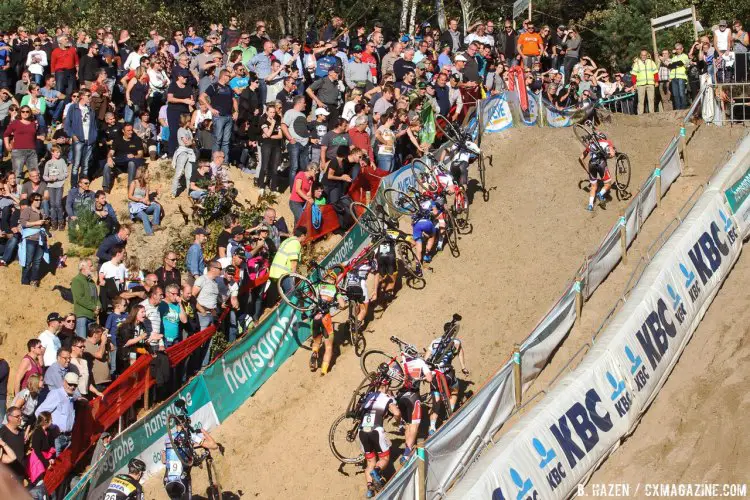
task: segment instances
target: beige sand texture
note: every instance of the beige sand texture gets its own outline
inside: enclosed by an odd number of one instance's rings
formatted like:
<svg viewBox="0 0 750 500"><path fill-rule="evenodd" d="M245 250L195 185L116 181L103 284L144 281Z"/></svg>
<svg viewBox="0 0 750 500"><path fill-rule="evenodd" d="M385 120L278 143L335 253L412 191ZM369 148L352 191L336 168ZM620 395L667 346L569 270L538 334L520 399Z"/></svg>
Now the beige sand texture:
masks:
<svg viewBox="0 0 750 500"><path fill-rule="evenodd" d="M423 347L434 338L454 311L464 315L461 333L471 373L469 391L474 391L509 357L513 343L523 340L555 301L586 255L594 250L626 203L613 202L589 215L584 209L588 196L576 186L586 175L576 162L580 149L570 129L521 129L487 137L483 147L494 156L494 167L487 173L492 196L487 204L477 197L472 208L473 234L460 238L461 256L455 259L446 252L436 257L432 271L426 271L427 287L421 291L403 289L394 303L368 326L368 348L394 350L388 339L393 334ZM341 465L330 453L327 440L330 424L344 410L351 393L362 377L358 360L348 345L342 346L330 374L324 378L307 370L308 350L301 350L213 434L226 446L226 456L216 459L223 488L237 495L261 498L355 498L364 494L364 478L359 467ZM632 186L639 186L652 170L678 126L662 117L641 118L622 116L608 128L615 145L630 155L633 168ZM679 207L693 190L698 178L705 180L725 153L732 149L740 133L702 126L691 143L691 165L696 176L678 180L670 194L683 201L673 203ZM145 487L149 498L166 498L160 478L152 478ZM659 209L646 224L658 233L671 216ZM193 481L195 494L205 493L206 471L194 470ZM604 314L616 295L609 296L595 311ZM592 314L586 335L590 336L595 319ZM393 445L401 445L402 438L392 434Z"/></svg>

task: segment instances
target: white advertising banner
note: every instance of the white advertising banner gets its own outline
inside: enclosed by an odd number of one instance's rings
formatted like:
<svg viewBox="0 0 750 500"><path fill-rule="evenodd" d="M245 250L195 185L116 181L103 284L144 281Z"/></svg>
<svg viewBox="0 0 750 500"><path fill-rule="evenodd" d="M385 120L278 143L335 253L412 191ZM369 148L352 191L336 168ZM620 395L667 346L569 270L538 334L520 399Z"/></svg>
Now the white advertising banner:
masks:
<svg viewBox="0 0 750 500"><path fill-rule="evenodd" d="M629 298L576 370L563 379L544 399L494 446L487 451L449 493L448 497L457 499L480 498L566 498L635 426L650 402L655 397L740 253L741 243L733 218L727 213L722 193L715 192L704 194L687 217L648 266Z"/></svg>

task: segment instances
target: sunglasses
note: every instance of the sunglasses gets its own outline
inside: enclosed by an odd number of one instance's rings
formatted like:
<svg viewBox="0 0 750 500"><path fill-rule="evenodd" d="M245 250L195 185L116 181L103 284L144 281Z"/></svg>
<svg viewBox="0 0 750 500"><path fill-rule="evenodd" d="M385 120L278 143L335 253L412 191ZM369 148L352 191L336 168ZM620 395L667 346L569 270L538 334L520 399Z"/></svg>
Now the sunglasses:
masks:
<svg viewBox="0 0 750 500"><path fill-rule="evenodd" d="M173 262L177 261L177 258L169 258L165 259L166 261Z"/></svg>
<svg viewBox="0 0 750 500"><path fill-rule="evenodd" d="M65 322L63 323L75 323L75 319L67 319L63 321Z"/></svg>
<svg viewBox="0 0 750 500"><path fill-rule="evenodd" d="M29 110L21 110L20 113L23 114L29 114L32 112Z"/></svg>
<svg viewBox="0 0 750 500"><path fill-rule="evenodd" d="M74 388L74 389L78 387L78 384L73 384L66 382L66 383L69 387Z"/></svg>

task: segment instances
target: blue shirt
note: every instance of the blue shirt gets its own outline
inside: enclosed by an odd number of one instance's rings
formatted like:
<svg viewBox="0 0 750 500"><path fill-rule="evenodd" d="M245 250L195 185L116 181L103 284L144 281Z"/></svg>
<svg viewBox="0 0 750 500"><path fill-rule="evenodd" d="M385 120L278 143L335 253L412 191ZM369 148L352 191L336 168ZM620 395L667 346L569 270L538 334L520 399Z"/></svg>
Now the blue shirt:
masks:
<svg viewBox="0 0 750 500"><path fill-rule="evenodd" d="M48 386L51 389L62 388L64 376L69 372L72 372L78 375L80 375L77 367L71 363L67 369L63 368L58 362L51 364L45 373L44 380L44 384Z"/></svg>
<svg viewBox="0 0 750 500"><path fill-rule="evenodd" d="M202 247L197 243L193 243L189 248L186 257L186 266L189 273L195 276L202 276L205 269L205 262Z"/></svg>
<svg viewBox="0 0 750 500"><path fill-rule="evenodd" d="M249 83L249 77L245 76L246 77L235 77L230 80L229 85L232 89L237 95L237 89L241 89L247 87Z"/></svg>
<svg viewBox="0 0 750 500"><path fill-rule="evenodd" d="M196 47L202 47L204 43L204 39L198 36L193 36L195 37L187 37L183 40L185 44L189 43L193 43Z"/></svg>
<svg viewBox="0 0 750 500"><path fill-rule="evenodd" d="M127 313L122 313L118 314L113 312L114 313L110 313L106 320L105 327L110 333L110 340L116 348L117 337L116 333L119 326L127 317Z"/></svg>
<svg viewBox="0 0 750 500"><path fill-rule="evenodd" d="M438 57L438 66L441 70L443 66L447 65L451 65L452 63L450 56L446 54L440 54Z"/></svg>
<svg viewBox="0 0 750 500"><path fill-rule="evenodd" d="M159 304L158 309L162 323L162 328L161 330L164 335L167 342L172 343L178 340L180 327L180 308L179 304L169 303L163 301Z"/></svg>
<svg viewBox="0 0 750 500"><path fill-rule="evenodd" d="M76 398L75 395L68 395L63 388L58 388L50 391L48 395L45 399L36 409L35 414L38 417L42 411L49 411L52 416L52 423L57 426L62 433L68 433L72 431L75 418L75 413L74 402Z"/></svg>
<svg viewBox="0 0 750 500"><path fill-rule="evenodd" d="M336 56L330 55L320 57L317 61L315 72L316 78L323 78L328 76L329 69L339 64L339 60Z"/></svg>
<svg viewBox="0 0 750 500"><path fill-rule="evenodd" d="M7 64L9 60L11 51L6 49L7 50L0 50L0 67L1 67ZM0 48L5 47L10 47L5 43L1 41L0 42Z"/></svg>
<svg viewBox="0 0 750 500"><path fill-rule="evenodd" d="M258 53L248 64L248 69L255 72L258 78L262 80L271 73L271 57L263 53Z"/></svg>

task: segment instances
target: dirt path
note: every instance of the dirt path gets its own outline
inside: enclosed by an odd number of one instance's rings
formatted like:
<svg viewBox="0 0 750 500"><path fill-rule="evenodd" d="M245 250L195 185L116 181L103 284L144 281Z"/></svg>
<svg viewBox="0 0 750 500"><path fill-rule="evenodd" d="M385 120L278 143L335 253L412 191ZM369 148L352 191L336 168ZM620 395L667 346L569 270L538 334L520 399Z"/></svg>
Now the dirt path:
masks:
<svg viewBox="0 0 750 500"><path fill-rule="evenodd" d="M472 380L479 385L508 357L513 343L524 339L555 300L586 254L592 251L625 204L610 203L607 210L587 214L583 209L588 196L576 187L585 174L575 163L580 150L570 130L526 129L490 137L484 146L494 157L494 167L488 174L488 183L494 187L488 204L476 199L472 211L474 234L461 238L461 255L457 260L444 253L436 258L433 272L427 272L427 287L420 291L406 289L382 316L369 325L368 348L392 349L388 337L395 334L418 345L427 345L454 311L464 315L462 333ZM307 370L307 351L301 351L215 432L217 439L226 445L227 455L217 461L224 488L236 494L262 498L285 498L354 497L364 493L364 480L359 470L349 466L339 472L339 464L328 450L327 433L333 419L343 411L350 394L361 377L358 357L345 345L330 374L324 378ZM638 186L651 171L676 127L659 120L643 122L631 117L623 117L610 129L614 143L630 155L634 170L631 185ZM705 129L697 133L692 161L704 166L718 150L730 149L734 142L719 130ZM147 482L148 498L165 498L159 477ZM195 471L194 492L205 490L205 472Z"/></svg>

